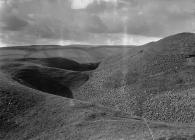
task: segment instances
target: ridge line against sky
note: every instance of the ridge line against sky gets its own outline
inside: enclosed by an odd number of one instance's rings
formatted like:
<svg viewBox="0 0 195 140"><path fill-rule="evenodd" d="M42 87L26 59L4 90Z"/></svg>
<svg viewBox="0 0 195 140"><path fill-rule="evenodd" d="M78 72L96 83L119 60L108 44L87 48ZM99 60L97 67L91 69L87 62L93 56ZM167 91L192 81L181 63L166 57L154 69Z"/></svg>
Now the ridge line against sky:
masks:
<svg viewBox="0 0 195 140"><path fill-rule="evenodd" d="M0 0L0 46L7 45L34 44L49 44L54 43L58 44L85 43L91 44L128 45L141 45L152 41L156 41L164 37L181 32L195 32L195 0L117 0Z"/></svg>

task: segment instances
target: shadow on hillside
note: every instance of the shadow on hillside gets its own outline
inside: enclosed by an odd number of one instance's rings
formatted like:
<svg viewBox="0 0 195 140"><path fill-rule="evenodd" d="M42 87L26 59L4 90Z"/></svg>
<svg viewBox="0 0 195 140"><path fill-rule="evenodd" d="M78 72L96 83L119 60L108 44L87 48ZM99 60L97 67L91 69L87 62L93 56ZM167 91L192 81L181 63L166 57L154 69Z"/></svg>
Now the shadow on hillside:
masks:
<svg viewBox="0 0 195 140"><path fill-rule="evenodd" d="M97 68L99 64L100 63L94 63L82 64L78 63L75 61L63 58L25 58L21 59L14 59L10 60L7 62L5 61L3 66L1 67L3 71L10 74L13 80L17 81L21 84L37 90L52 94L69 98L74 98L71 89L79 88L82 85L87 81L89 80L91 72Z"/></svg>

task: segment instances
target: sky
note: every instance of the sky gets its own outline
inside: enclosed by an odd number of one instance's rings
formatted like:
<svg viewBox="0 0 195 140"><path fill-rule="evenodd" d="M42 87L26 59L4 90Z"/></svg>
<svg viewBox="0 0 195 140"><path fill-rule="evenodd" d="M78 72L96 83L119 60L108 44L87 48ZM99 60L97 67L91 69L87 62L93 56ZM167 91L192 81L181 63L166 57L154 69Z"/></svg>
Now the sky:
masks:
<svg viewBox="0 0 195 140"><path fill-rule="evenodd" d="M57 44L61 45L78 44L100 44L119 45L117 44L126 45L139 45L158 40L169 35L185 32L195 32L195 0L0 0L0 46L35 44Z"/></svg>

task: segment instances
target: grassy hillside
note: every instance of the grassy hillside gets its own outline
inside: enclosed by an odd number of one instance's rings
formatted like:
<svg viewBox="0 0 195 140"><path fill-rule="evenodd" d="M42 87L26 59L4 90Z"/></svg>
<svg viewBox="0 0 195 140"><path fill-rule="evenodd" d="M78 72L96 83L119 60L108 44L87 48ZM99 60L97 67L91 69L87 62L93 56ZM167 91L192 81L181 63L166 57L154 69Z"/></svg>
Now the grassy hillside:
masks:
<svg viewBox="0 0 195 140"><path fill-rule="evenodd" d="M124 53L110 57L101 63L98 69L94 73L91 79L85 84L82 87L79 91L74 93L78 95L78 99L96 102L107 106L117 108L121 110L137 116L143 116L150 119L167 121L170 122L194 122L195 118L194 116L195 110L194 105L190 103L193 102L193 97L195 93L191 89L195 87L195 57L194 59L195 51L195 34L187 33L181 33L158 41L134 48ZM169 117L166 111L167 106L171 111L173 106L166 105L170 101L165 101L163 105L157 102L153 102L152 106L159 106L160 112L154 111L150 109L151 105L146 105L152 99L165 100L169 99L168 93L171 93L175 96L176 100L174 104L180 106L175 112L179 111L181 115L172 114L173 118ZM184 107L192 113L190 119L185 119L186 113L182 111ZM181 104L179 99L180 95L183 98L191 98ZM175 100L171 95L170 100ZM189 93L183 92L188 91L189 89ZM151 117L151 114L156 117ZM145 108L148 106L148 109Z"/></svg>
<svg viewBox="0 0 195 140"><path fill-rule="evenodd" d="M127 140L131 139L144 140L195 140L195 103L195 35L190 33L184 33L168 37L157 42L153 42L142 46L133 47L105 46L90 48L86 46L79 47L71 46L66 48L58 46L39 46L0 48L0 139L5 140L24 140L29 139L36 140L41 139L55 140L53 139L66 140Z"/></svg>
<svg viewBox="0 0 195 140"><path fill-rule="evenodd" d="M143 119L129 116L128 114L91 103L83 102L77 100L65 98L59 96L55 96L50 94L29 88L10 79L4 73L0 73L0 109L1 107L0 116L0 139L5 140L20 140L31 139L35 140L42 139L54 140L55 139L66 140L107 139L113 140L114 139L122 139L126 140L134 138L135 139L142 139L151 140L152 136L147 126L149 126L155 139L159 140L166 139L181 139L194 140L194 126L186 126L172 125L158 122L154 123L150 122L146 123Z"/></svg>

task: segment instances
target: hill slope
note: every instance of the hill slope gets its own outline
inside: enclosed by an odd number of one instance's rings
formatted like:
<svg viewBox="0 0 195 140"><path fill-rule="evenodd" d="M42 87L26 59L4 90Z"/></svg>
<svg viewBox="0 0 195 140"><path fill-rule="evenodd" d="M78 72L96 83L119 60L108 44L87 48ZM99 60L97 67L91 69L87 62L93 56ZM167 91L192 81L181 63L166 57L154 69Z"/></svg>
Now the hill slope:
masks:
<svg viewBox="0 0 195 140"><path fill-rule="evenodd" d="M157 42L150 43L145 45L134 48L128 51L109 58L102 62L97 70L93 74L93 75L88 82L84 84L80 90L75 92L77 99L96 102L110 107L114 107L137 116L142 116L149 119L156 120L161 120L171 122L175 122L190 123L195 121L194 95L195 81L195 34L189 33L183 33L168 37ZM174 101L174 105L169 105L169 103ZM160 103L161 98L164 102ZM152 108L157 107L157 110ZM159 109L162 111L157 111Z"/></svg>

